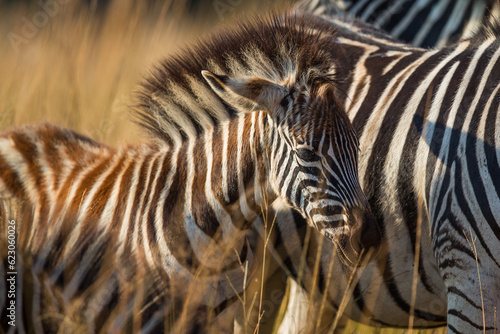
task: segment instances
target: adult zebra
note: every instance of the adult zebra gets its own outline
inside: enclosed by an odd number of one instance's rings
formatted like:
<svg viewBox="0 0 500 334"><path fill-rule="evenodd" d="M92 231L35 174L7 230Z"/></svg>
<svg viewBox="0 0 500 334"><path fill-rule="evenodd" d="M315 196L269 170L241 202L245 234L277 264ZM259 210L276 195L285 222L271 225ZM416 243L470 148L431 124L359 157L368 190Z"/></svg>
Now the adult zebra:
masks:
<svg viewBox="0 0 500 334"><path fill-rule="evenodd" d="M312 242L305 238L305 226L297 215L282 211L278 213L278 234L276 248L292 276L300 278L306 288L315 287L337 309L342 309L348 318L376 326L409 327L433 327L447 325L450 333L494 332L500 325L496 310L500 303L500 178L500 91L500 29L487 27L475 37L445 48L426 50L400 44L376 29L355 21L334 18L330 21L338 30L333 42L337 47L337 59L344 65L337 70L341 78L346 78L339 86L339 97L360 137L360 181L383 233L382 253L375 261L353 276L352 290L348 289L352 271L327 256L334 251L312 231ZM349 301L342 305L346 290Z"/></svg>
<svg viewBox="0 0 500 334"><path fill-rule="evenodd" d="M138 112L140 123L155 135L156 140L142 145L115 149L68 130L49 124L12 130L0 135L0 191L25 201L32 226L24 226L18 243L32 256L56 249L56 256L47 258L51 268L45 269L58 280L71 282L59 292L66 300L78 297L94 277L89 271L105 248L113 250L115 258L131 260L133 268L142 265L154 269L168 278L170 292L179 296L193 296L202 305L223 309L236 300L235 295L242 292L249 272L241 272L241 263L247 261L250 270L255 258L243 237L245 231L262 210L279 197L301 212L312 225L341 248L347 263L357 263L360 252L379 246L380 235L357 179L357 136L335 97L335 47L329 42L334 30L325 22L309 16L287 15L241 24L236 31L224 31L176 56L162 62L142 87ZM64 277L65 267L79 246L83 248L81 262ZM90 312L93 318L86 320L92 324L97 314ZM191 325L193 331L198 331L196 320Z"/></svg>
<svg viewBox="0 0 500 334"><path fill-rule="evenodd" d="M424 47L444 46L462 39L470 38L487 22L494 21L496 17L500 17L500 2L496 0L457 0L453 1L445 0L434 1L426 0L421 1L405 0L380 0L376 1L362 0L302 0L296 5L297 9L328 17L347 14L386 30L392 36L413 45Z"/></svg>

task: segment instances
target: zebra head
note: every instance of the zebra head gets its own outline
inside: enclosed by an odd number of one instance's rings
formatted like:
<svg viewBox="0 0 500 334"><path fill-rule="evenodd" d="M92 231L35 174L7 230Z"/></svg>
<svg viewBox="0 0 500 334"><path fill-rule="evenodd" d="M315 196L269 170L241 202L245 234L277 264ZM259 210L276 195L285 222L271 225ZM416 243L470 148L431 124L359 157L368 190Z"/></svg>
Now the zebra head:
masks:
<svg viewBox="0 0 500 334"><path fill-rule="evenodd" d="M267 125L265 139L263 159L270 188L275 195L272 199L279 197L301 213L311 225L336 244L341 259L348 264L360 263L359 255L371 249L371 255L380 246L381 236L364 194L358 182L357 169L358 138L347 116L335 98L333 81L326 76L322 77L315 74L302 77L298 80L280 83L259 77L232 77L216 75L204 70L202 74L213 90L227 103L237 111L263 113Z"/></svg>

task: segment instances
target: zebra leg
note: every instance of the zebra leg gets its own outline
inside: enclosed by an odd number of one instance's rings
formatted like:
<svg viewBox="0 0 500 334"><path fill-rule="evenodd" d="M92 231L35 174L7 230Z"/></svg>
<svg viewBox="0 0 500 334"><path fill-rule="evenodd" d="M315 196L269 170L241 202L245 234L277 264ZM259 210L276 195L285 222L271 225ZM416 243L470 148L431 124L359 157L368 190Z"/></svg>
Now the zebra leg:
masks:
<svg viewBox="0 0 500 334"><path fill-rule="evenodd" d="M348 319L347 317L341 315L336 323L335 320L338 312L328 304L323 304L321 296L313 296L311 299L311 294L302 287L293 279L288 279L288 288L286 292L286 297L280 310L279 321L279 328L277 332L281 334L290 333L344 333Z"/></svg>

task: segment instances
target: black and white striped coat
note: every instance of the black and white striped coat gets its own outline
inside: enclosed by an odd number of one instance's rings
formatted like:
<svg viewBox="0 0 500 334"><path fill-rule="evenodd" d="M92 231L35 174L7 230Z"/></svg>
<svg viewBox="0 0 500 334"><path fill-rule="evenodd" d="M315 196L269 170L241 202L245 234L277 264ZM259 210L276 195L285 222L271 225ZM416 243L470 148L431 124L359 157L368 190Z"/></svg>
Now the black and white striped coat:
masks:
<svg viewBox="0 0 500 334"><path fill-rule="evenodd" d="M301 212L311 224L340 248L346 262L357 263L362 251L379 246L380 235L357 178L357 137L345 113L336 101L336 65L333 57L335 46L329 43L334 30L322 21L310 16L287 15L283 17L274 16L241 25L233 31L223 31L192 48L160 63L140 90L137 114L140 123L156 137L145 144L115 149L69 130L47 124L16 129L0 134L0 194L20 198L29 214L19 242L23 255L44 268L41 273L54 277L58 291L65 301L78 300L86 293L91 282L110 283L94 268L102 262L120 267L121 260L132 263L124 276L132 276L136 267L147 267L169 287L165 299L183 302L194 299L194 304L213 309L225 309L244 289L256 259L244 237L250 223L278 197ZM100 329L101 312L87 312L83 308L83 320ZM187 329L197 332L203 326L195 316ZM48 319L37 312L26 321ZM35 299L40 303L48 302L47 296ZM110 260L102 254L108 252L115 254ZM102 311L112 306L103 301Z"/></svg>
<svg viewBox="0 0 500 334"><path fill-rule="evenodd" d="M421 0L417 1L411 0L304 0L295 5L297 9L328 17L342 15L358 18L363 21L374 25L386 31L393 37L416 46L426 47L443 46L474 36L483 24L494 22L496 18L500 16L500 2L496 0L433 0Z"/></svg>
<svg viewBox="0 0 500 334"><path fill-rule="evenodd" d="M383 250L374 262L355 274L352 290L347 289L352 271L327 255L335 251L326 243L322 243L323 250L318 254L318 237L312 230L313 240L306 245L304 226L297 215L281 211L277 219L280 232L276 247L292 276L301 278L306 288L314 286L321 292L327 291L326 299L349 318L376 326L409 327L433 327L447 325L448 331L454 333L493 332L500 324L495 311L500 304L500 157L500 35L499 29L487 28L476 37L445 48L425 50L398 43L374 28L354 21L332 18L331 22L337 29L336 43L343 79L339 96L360 138L360 180L376 218L383 229ZM306 271L302 271L300 251L308 248ZM314 284L306 281L314 276L316 262L321 273ZM290 229L290 221L295 221L296 231ZM345 294L348 298L347 304L340 306Z"/></svg>

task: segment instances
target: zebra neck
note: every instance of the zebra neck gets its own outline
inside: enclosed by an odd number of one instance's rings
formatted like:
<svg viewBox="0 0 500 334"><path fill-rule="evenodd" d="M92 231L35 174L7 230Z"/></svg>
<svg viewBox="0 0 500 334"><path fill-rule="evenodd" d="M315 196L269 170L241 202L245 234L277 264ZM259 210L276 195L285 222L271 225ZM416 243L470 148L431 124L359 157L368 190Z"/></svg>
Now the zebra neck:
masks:
<svg viewBox="0 0 500 334"><path fill-rule="evenodd" d="M248 271L252 268L253 254L249 245L245 240L246 230L261 212L261 207L276 198L265 194L263 178L267 176L262 147L256 139L260 138L260 132L253 115L246 115L206 131L203 137L185 143L173 151L167 159L174 161L176 177L168 184L171 194L165 200L163 213L167 230L164 235L167 251L154 261L162 261L168 274L186 281L201 280L229 276L236 289L240 292L243 282L241 263L248 262ZM227 292L220 292L220 296L233 295L234 291L229 288ZM163 174L170 173L164 170Z"/></svg>
<svg viewBox="0 0 500 334"><path fill-rule="evenodd" d="M206 132L203 137L182 147L179 154L182 155L187 173L186 205L192 203L190 211L193 219L202 230L209 235L214 235L219 228L224 233L233 228L237 231L245 229L250 225L268 204L275 200L276 195L267 188L267 179L268 175L264 147L264 126L262 120L265 116L253 114L247 114L224 123L220 126ZM194 198L189 198L189 192ZM232 228L228 229L228 223Z"/></svg>

